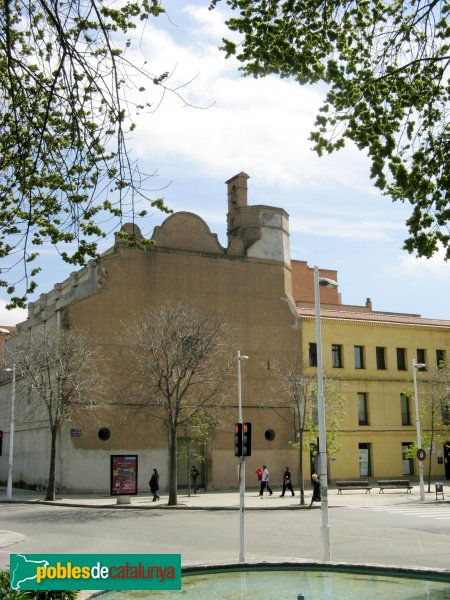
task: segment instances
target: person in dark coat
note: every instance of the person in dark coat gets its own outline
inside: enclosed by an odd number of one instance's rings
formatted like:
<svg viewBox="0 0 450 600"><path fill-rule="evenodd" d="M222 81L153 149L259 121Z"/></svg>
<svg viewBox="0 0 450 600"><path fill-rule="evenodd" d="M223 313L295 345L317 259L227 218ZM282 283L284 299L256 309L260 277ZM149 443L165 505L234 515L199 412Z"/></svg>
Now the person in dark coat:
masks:
<svg viewBox="0 0 450 600"><path fill-rule="evenodd" d="M200 475L200 473L194 464L191 469L191 473L192 487L195 495L199 492L198 480Z"/></svg>
<svg viewBox="0 0 450 600"><path fill-rule="evenodd" d="M160 500L159 489L160 485L159 484L159 475L157 469L153 469L153 473L151 477L149 482L150 490L153 495L153 502L159 501Z"/></svg>
<svg viewBox="0 0 450 600"><path fill-rule="evenodd" d="M317 474L313 473L312 475L313 493L310 505L309 507L311 507L312 503L315 502L321 502L321 487L320 480Z"/></svg>
<svg viewBox="0 0 450 600"><path fill-rule="evenodd" d="M285 471L283 475L283 486L281 496L282 498L285 494L287 488L291 493L293 497L295 494L293 490L290 471L288 466L285 466Z"/></svg>

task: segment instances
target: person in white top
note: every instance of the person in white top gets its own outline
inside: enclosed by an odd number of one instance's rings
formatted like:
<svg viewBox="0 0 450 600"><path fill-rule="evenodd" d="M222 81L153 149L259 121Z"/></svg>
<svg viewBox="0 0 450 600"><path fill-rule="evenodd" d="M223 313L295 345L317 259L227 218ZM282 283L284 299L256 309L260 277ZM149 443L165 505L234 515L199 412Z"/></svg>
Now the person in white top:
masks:
<svg viewBox="0 0 450 600"><path fill-rule="evenodd" d="M269 485L269 471L266 465L263 465L263 471L260 490L260 496L262 499L264 491L265 490L267 490L271 496L273 494L272 490Z"/></svg>

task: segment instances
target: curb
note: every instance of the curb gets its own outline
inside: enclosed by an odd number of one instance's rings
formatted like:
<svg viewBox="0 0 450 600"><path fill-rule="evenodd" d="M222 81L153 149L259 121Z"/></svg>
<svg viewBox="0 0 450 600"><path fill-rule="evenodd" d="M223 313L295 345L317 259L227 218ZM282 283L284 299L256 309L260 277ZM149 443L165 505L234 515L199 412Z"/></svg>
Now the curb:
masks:
<svg viewBox="0 0 450 600"><path fill-rule="evenodd" d="M0 504L19 504L42 505L48 505L54 507L65 507L93 509L130 510L177 510L200 511L240 511L240 505L230 506L189 506L180 503L174 506L170 506L165 504L154 506L141 505L99 504L93 504L40 500L0 500ZM277 511L294 510L304 510L321 508L319 505L310 507L307 503L306 505L284 506L245 506L245 511L264 511L273 510Z"/></svg>

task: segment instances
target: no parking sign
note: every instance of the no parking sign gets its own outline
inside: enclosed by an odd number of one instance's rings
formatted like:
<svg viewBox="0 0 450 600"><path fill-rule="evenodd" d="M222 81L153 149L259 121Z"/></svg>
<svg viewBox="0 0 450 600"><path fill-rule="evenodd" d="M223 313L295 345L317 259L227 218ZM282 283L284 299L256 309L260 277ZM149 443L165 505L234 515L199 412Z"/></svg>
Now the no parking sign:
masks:
<svg viewBox="0 0 450 600"><path fill-rule="evenodd" d="M425 460L426 456L426 451L423 449L418 449L416 455L418 460L422 462Z"/></svg>

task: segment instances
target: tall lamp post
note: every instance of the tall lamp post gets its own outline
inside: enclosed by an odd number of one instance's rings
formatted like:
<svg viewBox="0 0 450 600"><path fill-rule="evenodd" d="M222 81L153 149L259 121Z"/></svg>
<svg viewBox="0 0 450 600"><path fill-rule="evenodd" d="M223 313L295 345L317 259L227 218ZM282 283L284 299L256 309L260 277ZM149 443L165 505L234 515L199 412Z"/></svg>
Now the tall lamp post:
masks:
<svg viewBox="0 0 450 600"><path fill-rule="evenodd" d="M8 466L7 491L7 499L12 499L13 466L14 437L15 421L15 394L16 372L15 363L12 368L4 368L3 371L12 373L11 401L10 424L9 443Z"/></svg>
<svg viewBox="0 0 450 600"><path fill-rule="evenodd" d="M239 562L245 562L245 457L241 456L239 459L239 479L240 501L240 543ZM247 355L242 355L238 349L237 354L237 368L238 402L238 422L243 425L242 399L241 382L241 361L249 359Z"/></svg>
<svg viewBox="0 0 450 600"><path fill-rule="evenodd" d="M319 438L319 470L321 489L321 553L323 561L331 561L330 529L328 519L328 483L327 460L326 437L325 408L324 404L323 381L322 348L321 324L320 303L320 291L319 286L328 287L337 287L337 282L333 280L319 276L319 270L317 266L314 267L314 290L316 321L317 368L317 392L318 414Z"/></svg>
<svg viewBox="0 0 450 600"><path fill-rule="evenodd" d="M418 394L417 381L417 370L426 366L424 363L416 363L416 359L413 359L412 364L413 371L414 393L415 406L416 418L416 424L417 446L419 451L422 448L421 437L420 419L419 408ZM420 500L423 501L425 500L424 482L423 467L423 460L419 460L419 476L420 496Z"/></svg>

